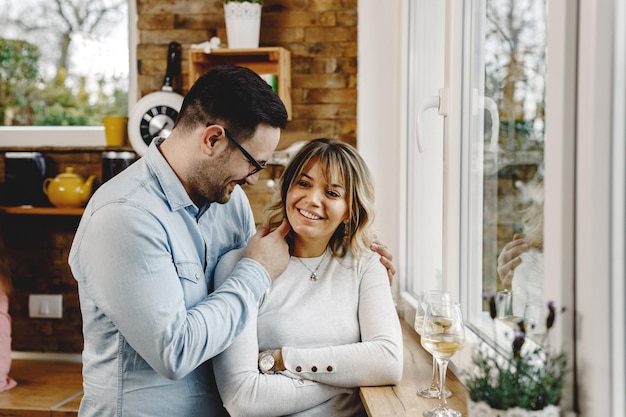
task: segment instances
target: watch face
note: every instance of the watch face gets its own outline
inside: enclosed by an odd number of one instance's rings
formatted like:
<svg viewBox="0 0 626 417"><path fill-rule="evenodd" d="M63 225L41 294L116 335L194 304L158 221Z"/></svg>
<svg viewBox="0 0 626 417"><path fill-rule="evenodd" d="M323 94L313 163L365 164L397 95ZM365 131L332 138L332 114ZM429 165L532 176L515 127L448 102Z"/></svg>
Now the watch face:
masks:
<svg viewBox="0 0 626 417"><path fill-rule="evenodd" d="M275 362L275 360L272 354L270 353L266 353L261 356L261 357L259 361L259 367L262 372L266 373L272 370L274 366Z"/></svg>
<svg viewBox="0 0 626 417"><path fill-rule="evenodd" d="M142 117L139 129L142 138L145 144L149 145L153 138L158 136L165 138L170 134L178 115L178 110L175 109L166 105L159 106L155 106L147 110Z"/></svg>

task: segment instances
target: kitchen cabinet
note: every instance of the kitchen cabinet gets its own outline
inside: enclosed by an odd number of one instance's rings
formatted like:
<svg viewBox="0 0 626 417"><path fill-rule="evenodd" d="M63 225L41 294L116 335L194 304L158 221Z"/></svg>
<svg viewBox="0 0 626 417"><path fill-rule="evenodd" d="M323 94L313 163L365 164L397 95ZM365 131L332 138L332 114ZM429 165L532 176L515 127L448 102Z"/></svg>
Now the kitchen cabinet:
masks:
<svg viewBox="0 0 626 417"><path fill-rule="evenodd" d="M291 62L290 51L282 47L262 47L251 49L214 49L209 54L201 50L193 49L189 51L189 85L193 84L199 77L213 67L219 65L237 65L246 67L261 75L268 74L277 76L277 93L285 105L288 113L288 119L291 120L292 116L291 85Z"/></svg>

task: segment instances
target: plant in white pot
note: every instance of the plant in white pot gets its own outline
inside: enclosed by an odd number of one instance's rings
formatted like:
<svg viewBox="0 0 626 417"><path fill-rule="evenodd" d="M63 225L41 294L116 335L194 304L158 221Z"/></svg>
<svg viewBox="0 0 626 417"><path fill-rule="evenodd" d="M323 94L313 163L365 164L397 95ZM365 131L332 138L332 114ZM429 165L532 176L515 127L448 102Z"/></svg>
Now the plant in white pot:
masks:
<svg viewBox="0 0 626 417"><path fill-rule="evenodd" d="M261 15L262 0L222 0L224 9L228 48L235 49L254 48L258 48L259 42Z"/></svg>
<svg viewBox="0 0 626 417"><path fill-rule="evenodd" d="M478 349L473 356L473 368L471 373L466 373L465 384L469 393L468 410L468 417L558 417L560 413L559 403L567 371L567 356L562 352L554 353L540 341L538 345L522 351L527 332L531 333L529 326L535 326L520 318L514 331L511 355L503 358L485 349ZM545 308L546 315L544 340L547 340L547 332L553 326L556 314L554 305L550 301ZM489 299L491 317L495 320L495 296L491 295Z"/></svg>

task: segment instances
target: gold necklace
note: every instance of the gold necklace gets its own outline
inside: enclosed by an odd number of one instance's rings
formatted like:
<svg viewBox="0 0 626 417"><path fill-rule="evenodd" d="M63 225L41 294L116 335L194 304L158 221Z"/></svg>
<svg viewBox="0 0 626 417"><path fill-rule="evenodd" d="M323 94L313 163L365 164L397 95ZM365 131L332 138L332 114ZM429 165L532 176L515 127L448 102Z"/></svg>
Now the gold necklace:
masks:
<svg viewBox="0 0 626 417"><path fill-rule="evenodd" d="M316 273L317 271L321 266L325 259L327 254L328 254L328 251L325 251L325 252L316 268L312 270L298 257L293 257L296 259L310 272L311 272L310 280L313 281L317 281L319 277Z"/></svg>

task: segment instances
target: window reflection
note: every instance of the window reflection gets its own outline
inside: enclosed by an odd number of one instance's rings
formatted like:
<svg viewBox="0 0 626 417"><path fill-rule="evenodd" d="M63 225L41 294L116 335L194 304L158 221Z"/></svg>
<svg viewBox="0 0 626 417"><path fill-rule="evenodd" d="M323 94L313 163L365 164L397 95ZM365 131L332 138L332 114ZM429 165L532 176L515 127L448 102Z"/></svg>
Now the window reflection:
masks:
<svg viewBox="0 0 626 417"><path fill-rule="evenodd" d="M471 121L476 125L472 130L471 147L482 150L473 162L474 167L483 167L479 175L472 174L470 193L480 191L481 198L472 199L473 218L482 218L482 230L473 232L482 240L482 249L469 249L476 276L482 276L482 290L488 294L510 289L512 297L512 310L507 312L515 317L523 317L527 305L543 301L543 177L545 125L546 23L546 0L507 1L488 0L476 3L475 13L484 13L483 18L475 18L485 23L473 32L474 57L471 78L474 89L495 102L498 110L499 126L495 124L488 112L478 109L471 112L478 115ZM488 146L493 128L498 128L498 146L496 152Z"/></svg>

